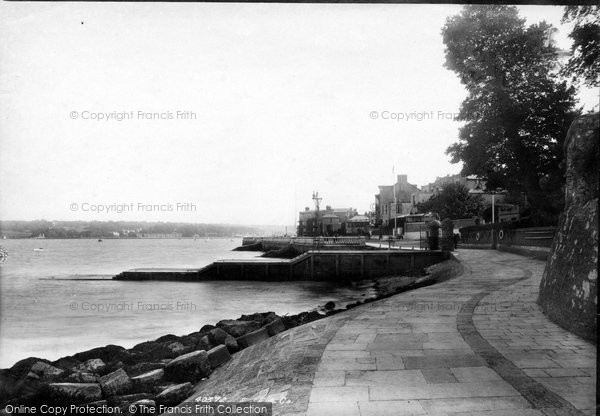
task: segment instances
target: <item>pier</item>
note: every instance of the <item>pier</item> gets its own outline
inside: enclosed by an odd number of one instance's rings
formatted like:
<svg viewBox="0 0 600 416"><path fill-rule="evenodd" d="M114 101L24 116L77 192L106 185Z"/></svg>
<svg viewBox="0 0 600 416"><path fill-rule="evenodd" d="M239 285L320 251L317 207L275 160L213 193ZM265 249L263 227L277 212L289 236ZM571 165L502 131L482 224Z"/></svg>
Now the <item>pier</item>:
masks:
<svg viewBox="0 0 600 416"><path fill-rule="evenodd" d="M307 251L292 259L280 259L262 258L238 260L219 260L199 269L136 269L125 271L112 278L116 280L167 280L190 281L221 280L291 281L348 281L409 273L421 270L446 258L442 251L415 251L360 249L351 250L339 248L334 250Z"/></svg>

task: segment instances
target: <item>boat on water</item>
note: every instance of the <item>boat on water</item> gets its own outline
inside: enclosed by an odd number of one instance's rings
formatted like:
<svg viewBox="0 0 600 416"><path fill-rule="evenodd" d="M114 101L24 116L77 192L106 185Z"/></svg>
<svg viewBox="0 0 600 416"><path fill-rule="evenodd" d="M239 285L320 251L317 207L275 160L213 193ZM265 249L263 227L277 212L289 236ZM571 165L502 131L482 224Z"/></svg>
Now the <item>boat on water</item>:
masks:
<svg viewBox="0 0 600 416"><path fill-rule="evenodd" d="M44 248L34 248L33 251L44 251Z"/></svg>
<svg viewBox="0 0 600 416"><path fill-rule="evenodd" d="M98 242L103 242L103 240L102 239L98 239Z"/></svg>

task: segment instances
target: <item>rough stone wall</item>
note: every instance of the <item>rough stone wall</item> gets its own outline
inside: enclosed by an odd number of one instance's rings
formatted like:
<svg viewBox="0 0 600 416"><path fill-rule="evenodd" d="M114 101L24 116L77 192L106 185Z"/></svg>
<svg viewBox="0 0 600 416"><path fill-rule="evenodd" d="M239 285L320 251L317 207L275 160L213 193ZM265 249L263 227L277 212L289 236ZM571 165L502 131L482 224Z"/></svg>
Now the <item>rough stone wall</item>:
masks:
<svg viewBox="0 0 600 416"><path fill-rule="evenodd" d="M585 338L596 342L597 280L598 254L598 196L600 160L599 151L599 131L600 117L597 113L579 117L570 127L565 142L566 171L565 210L560 219L557 235L554 240L541 283L538 303L549 318L565 328Z"/></svg>

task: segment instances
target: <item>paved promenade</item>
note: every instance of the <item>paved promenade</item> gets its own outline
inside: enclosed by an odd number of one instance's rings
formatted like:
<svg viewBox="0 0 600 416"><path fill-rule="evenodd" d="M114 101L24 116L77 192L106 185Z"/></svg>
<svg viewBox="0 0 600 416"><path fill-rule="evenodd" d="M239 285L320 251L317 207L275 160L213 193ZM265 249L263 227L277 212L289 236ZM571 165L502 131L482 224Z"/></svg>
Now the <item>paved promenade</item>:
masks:
<svg viewBox="0 0 600 416"><path fill-rule="evenodd" d="M230 364L217 370L210 378L196 387L196 396L212 396L219 394L233 400L246 398L275 400L274 414L295 416L478 415L486 416L595 415L596 395L596 347L553 324L541 313L534 301L545 263L516 255L488 250L459 250L456 255L465 267L465 273L451 280L368 304L287 332L237 354Z"/></svg>

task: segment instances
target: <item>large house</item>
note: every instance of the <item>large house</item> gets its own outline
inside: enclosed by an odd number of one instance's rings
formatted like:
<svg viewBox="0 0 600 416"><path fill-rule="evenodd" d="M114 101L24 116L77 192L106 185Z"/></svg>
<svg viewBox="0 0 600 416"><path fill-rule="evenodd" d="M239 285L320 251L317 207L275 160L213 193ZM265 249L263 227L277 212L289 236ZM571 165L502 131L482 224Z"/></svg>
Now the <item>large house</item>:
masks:
<svg viewBox="0 0 600 416"><path fill-rule="evenodd" d="M378 185L379 193L375 195L375 210L376 224L383 231L388 232L393 231L394 227L398 228L398 219L406 215L412 214L415 210L415 206L412 202L412 196L420 191L417 186L409 183L405 174L399 174L396 179L396 183L392 185Z"/></svg>
<svg viewBox="0 0 600 416"><path fill-rule="evenodd" d="M298 236L317 236L319 235L330 236L348 233L346 229L347 224L350 219L358 215L357 210L352 208L333 208L327 205L324 210L311 210L307 207L299 213L299 219L297 233Z"/></svg>
<svg viewBox="0 0 600 416"><path fill-rule="evenodd" d="M486 181L476 175L466 175L456 174L443 177L437 177L435 181L420 188L407 182L407 175L397 175L396 184L379 186L379 193L375 195L375 210L376 224L380 233L401 235L407 232L416 232L421 230L426 222L432 218L418 212L417 205L422 202L429 200L432 196L436 195L447 185L453 183L460 183L468 189L470 194L482 196L485 206L491 206L493 198L496 207L500 208L496 214L498 221L505 221L518 219L518 206L501 205L504 199L504 195L491 193L486 190Z"/></svg>

